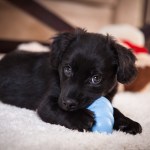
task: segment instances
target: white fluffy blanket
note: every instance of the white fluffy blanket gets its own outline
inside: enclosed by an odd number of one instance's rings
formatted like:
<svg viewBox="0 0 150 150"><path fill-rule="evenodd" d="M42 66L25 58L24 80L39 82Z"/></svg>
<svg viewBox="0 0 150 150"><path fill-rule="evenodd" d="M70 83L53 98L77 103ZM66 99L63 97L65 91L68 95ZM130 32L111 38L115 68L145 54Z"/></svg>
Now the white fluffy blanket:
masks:
<svg viewBox="0 0 150 150"><path fill-rule="evenodd" d="M113 105L119 109L127 116L137 121L142 125L143 129L143 133L139 135L135 135L135 136L123 133L118 131L114 131L112 135L108 135L96 133L88 133L86 132L82 133L77 131L73 131L61 126L57 125L52 125L44 122L37 116L36 112L31 110L23 109L17 107L4 104L0 102L0 150L149 150L150 148L150 93L118 93L115 98ZM42 46L37 43L32 43L30 44L24 44L19 46L19 49L33 51L48 51L48 48Z"/></svg>
<svg viewBox="0 0 150 150"><path fill-rule="evenodd" d="M44 122L37 116L36 112L30 110L18 108L14 106L7 105L7 104L0 103L0 150L60 150L138 150L146 150L150 149L150 93L118 93L115 98L113 105L120 109L124 114L137 121L142 125L143 129L143 133L139 135L135 135L135 136L127 134L117 131L115 131L110 135L101 134L97 133L88 133L86 132L82 133L77 131L73 131L61 126L57 125L52 125Z"/></svg>

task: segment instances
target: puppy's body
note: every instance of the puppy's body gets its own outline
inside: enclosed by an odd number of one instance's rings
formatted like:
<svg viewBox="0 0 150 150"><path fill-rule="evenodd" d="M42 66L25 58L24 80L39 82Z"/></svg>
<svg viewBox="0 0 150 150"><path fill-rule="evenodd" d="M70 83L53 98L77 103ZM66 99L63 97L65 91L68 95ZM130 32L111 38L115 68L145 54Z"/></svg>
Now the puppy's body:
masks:
<svg viewBox="0 0 150 150"><path fill-rule="evenodd" d="M52 70L49 61L50 63L49 57L49 53L31 53L20 51L15 51L13 52L8 54L0 63L0 99L5 102L11 104L13 104L17 106L24 107L30 109L37 109L38 106L40 102L43 98L45 93L52 84L52 74L54 74ZM51 84L47 83L50 82Z"/></svg>
<svg viewBox="0 0 150 150"><path fill-rule="evenodd" d="M38 53L22 52L16 51L9 54L0 61L0 98L3 102L31 109L37 109L37 111L42 120L51 123L63 125L72 129L76 129L81 131L86 130L90 130L94 122L94 114L85 108L92 103L96 99L101 96L105 96L111 101L117 89L117 82L126 83L131 81L136 76L135 57L131 52L125 48L117 44L110 38L98 34L88 33L79 29L74 32L68 32L60 34L55 38L51 48L53 52L49 53ZM125 132L135 134L141 132L141 126L123 115L118 110L114 108L114 112L115 122L114 129L121 130Z"/></svg>

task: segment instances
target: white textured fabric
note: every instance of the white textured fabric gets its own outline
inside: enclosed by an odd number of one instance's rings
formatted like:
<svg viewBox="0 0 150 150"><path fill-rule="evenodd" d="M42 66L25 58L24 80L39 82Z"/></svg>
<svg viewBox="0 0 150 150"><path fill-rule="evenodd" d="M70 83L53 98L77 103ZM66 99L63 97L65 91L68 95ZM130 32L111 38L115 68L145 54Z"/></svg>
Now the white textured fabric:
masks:
<svg viewBox="0 0 150 150"><path fill-rule="evenodd" d="M20 50L32 52L47 52L51 50L46 46L43 46L43 45L37 42L30 42L28 43L23 43L18 46L17 49Z"/></svg>
<svg viewBox="0 0 150 150"><path fill-rule="evenodd" d="M97 133L85 133L87 132L82 133L77 131L73 131L61 126L57 125L52 125L44 122L37 116L36 112L29 110L20 108L13 106L8 105L0 102L0 150L125 150L146 150L150 149L150 93L118 93L115 98L113 105L120 109L124 114L133 119L137 121L142 125L143 129L143 133L139 135L135 135L135 136L115 131L110 135L101 134Z"/></svg>

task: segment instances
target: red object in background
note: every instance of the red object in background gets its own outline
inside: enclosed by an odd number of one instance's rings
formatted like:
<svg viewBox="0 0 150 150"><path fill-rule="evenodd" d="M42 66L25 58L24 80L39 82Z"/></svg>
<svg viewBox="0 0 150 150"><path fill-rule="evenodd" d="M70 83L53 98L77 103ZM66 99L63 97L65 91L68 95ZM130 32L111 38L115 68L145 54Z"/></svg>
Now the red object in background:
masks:
<svg viewBox="0 0 150 150"><path fill-rule="evenodd" d="M144 47L141 47L134 44L128 41L124 40L123 39L123 43L124 43L132 49L134 49L132 50L136 53L150 53L147 51L149 50Z"/></svg>

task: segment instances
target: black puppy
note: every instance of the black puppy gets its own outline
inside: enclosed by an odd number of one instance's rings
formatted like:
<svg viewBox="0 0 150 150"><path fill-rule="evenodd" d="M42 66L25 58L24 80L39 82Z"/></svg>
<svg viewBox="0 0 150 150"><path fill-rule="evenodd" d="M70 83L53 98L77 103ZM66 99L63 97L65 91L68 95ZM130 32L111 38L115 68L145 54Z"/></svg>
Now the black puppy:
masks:
<svg viewBox="0 0 150 150"><path fill-rule="evenodd" d="M85 108L92 103L96 99L101 96L105 96L111 101L117 90L117 83L127 83L133 80L137 72L135 65L135 57L131 51L118 44L110 37L99 34L89 33L81 29L76 29L75 31L58 34L55 38L51 46L51 53L46 52L38 53L15 51L8 54L0 61L0 100L6 103L18 106L36 110L43 121L55 124L59 124L71 129L76 129L80 131L86 130L90 130L94 123L94 114ZM114 129L123 131L127 133L135 134L143 132L139 123L133 121L125 116L118 110L114 107L114 116L115 120Z"/></svg>

